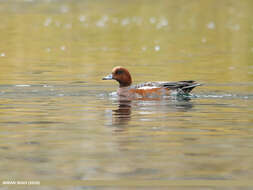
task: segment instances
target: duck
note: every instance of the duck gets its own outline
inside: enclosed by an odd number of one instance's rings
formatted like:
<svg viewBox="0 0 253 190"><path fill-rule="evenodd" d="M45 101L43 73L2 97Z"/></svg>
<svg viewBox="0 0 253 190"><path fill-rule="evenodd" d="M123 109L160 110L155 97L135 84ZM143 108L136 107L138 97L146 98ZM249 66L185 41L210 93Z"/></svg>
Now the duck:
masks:
<svg viewBox="0 0 253 190"><path fill-rule="evenodd" d="M130 72L125 68L121 66L117 66L112 69L112 73L102 78L102 80L115 80L119 83L119 87L117 91L117 95L121 97L132 98L155 98L164 96L177 95L189 95L190 92L196 87L202 85L193 80L189 80L174 82L163 81L151 82L146 82L135 85L132 85L132 78Z"/></svg>

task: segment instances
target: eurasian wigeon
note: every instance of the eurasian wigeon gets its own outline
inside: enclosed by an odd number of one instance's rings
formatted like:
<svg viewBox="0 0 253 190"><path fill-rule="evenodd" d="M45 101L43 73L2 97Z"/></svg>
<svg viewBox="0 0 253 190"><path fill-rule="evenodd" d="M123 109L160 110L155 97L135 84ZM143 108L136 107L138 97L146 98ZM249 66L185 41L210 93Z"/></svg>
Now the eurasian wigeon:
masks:
<svg viewBox="0 0 253 190"><path fill-rule="evenodd" d="M201 85L192 80L185 81L171 82L147 82L135 85L131 85L132 83L132 79L130 74L128 70L127 69L120 66L118 66L113 68L112 73L102 79L105 80L115 80L119 82L119 88L116 93L120 96L132 98L154 98L163 96L167 96L173 94L180 94L185 95L189 94L191 90L197 86Z"/></svg>

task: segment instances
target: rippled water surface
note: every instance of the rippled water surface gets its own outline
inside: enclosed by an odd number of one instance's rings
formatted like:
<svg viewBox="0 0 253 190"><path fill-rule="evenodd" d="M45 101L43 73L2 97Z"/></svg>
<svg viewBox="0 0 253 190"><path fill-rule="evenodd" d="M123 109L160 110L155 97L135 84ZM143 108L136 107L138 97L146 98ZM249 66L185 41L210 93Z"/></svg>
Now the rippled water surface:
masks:
<svg viewBox="0 0 253 190"><path fill-rule="evenodd" d="M43 1L28 0L24 1L0 1L0 42L0 180L31 180L50 181L59 185L64 180L215 180L251 180L253 176L253 61L253 3L249 0L240 1L230 0L214 1L210 0L152 1L57 1L51 0ZM171 97L160 100L119 100L114 94L118 86L115 81L101 81L102 77L110 73L112 68L118 65L122 65L130 70L135 83L147 81L160 81L195 80L205 85L195 88L189 101ZM207 187L191 189L238 189L230 185L223 187ZM251 189L249 186L241 189Z"/></svg>

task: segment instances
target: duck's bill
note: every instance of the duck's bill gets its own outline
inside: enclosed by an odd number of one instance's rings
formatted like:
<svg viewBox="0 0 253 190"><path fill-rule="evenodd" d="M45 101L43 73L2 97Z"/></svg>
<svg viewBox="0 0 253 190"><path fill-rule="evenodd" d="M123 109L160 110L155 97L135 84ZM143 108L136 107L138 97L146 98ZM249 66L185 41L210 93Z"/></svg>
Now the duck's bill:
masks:
<svg viewBox="0 0 253 190"><path fill-rule="evenodd" d="M113 80L113 78L112 74L111 74L107 76L102 79L103 80Z"/></svg>

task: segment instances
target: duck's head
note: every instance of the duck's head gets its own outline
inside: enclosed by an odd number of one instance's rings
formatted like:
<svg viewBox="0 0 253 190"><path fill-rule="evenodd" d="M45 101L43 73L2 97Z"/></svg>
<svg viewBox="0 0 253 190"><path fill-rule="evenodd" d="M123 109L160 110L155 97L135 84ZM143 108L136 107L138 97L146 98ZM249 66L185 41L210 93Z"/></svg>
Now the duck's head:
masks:
<svg viewBox="0 0 253 190"><path fill-rule="evenodd" d="M131 85L132 83L132 79L130 74L128 70L120 66L118 66L113 68L112 73L102 79L105 80L115 80L119 82L120 87L126 87Z"/></svg>

